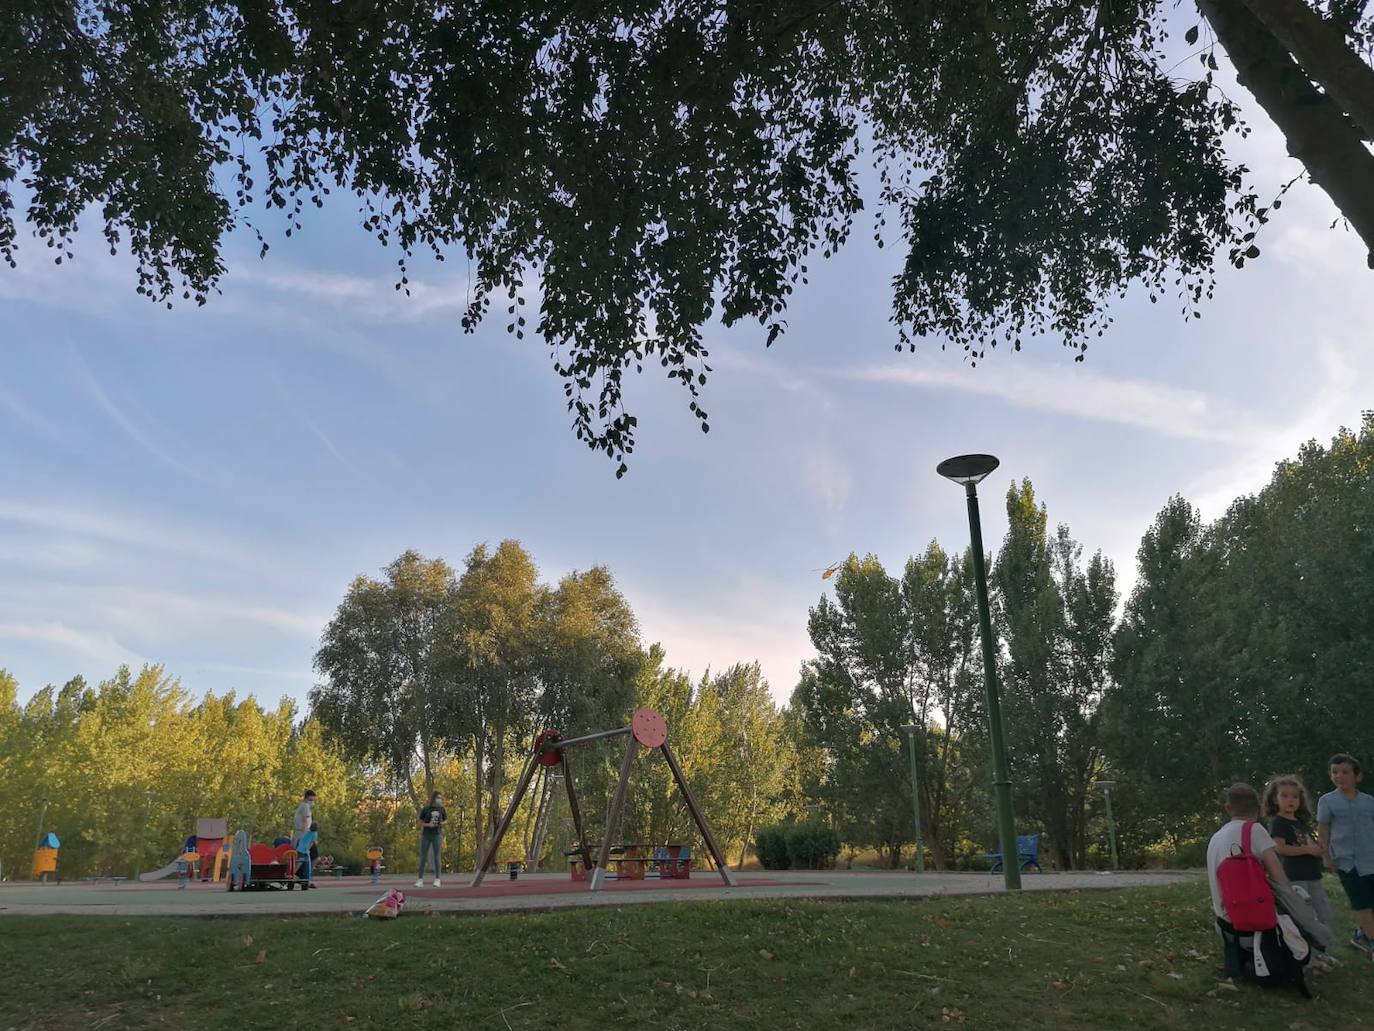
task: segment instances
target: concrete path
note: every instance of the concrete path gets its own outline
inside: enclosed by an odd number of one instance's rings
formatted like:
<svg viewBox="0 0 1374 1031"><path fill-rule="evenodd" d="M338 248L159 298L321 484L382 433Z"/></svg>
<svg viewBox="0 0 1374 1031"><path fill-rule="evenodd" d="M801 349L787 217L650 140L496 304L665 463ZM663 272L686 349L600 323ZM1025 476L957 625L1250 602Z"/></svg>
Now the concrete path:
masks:
<svg viewBox="0 0 1374 1031"><path fill-rule="evenodd" d="M0 884L0 917L63 913L96 916L210 916L359 913L391 886L408 893L406 912L487 912L676 901L764 898L882 898L1000 893L1004 890L1001 874L862 871L769 871L738 874L739 886L727 888L716 873L694 871L690 887L674 881L612 882L602 893L573 890L566 874L525 874L516 884L492 873L478 890L467 891L470 873L446 878L441 889L414 889L414 882L403 877L387 877L376 887L365 877L321 880L316 891L274 890L229 893L220 885L196 884L179 891L174 881L150 884ZM1200 879L1199 872L1127 872L1107 873L1025 874L1022 879L1024 891L1084 890L1163 885Z"/></svg>

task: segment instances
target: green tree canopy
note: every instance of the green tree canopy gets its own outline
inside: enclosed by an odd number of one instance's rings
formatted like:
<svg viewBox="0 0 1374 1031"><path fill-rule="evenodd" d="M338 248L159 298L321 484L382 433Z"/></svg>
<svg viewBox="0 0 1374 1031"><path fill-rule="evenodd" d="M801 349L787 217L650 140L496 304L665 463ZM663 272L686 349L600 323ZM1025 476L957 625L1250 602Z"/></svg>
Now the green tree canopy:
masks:
<svg viewBox="0 0 1374 1031"><path fill-rule="evenodd" d="M419 798L412 779L417 768L423 774L423 791L433 791L436 768L452 742L461 742L472 732L471 707L460 705L453 688L457 666L458 586L453 570L441 559L428 559L408 550L386 568L385 581L357 577L324 632L314 663L324 679L309 692L313 713L354 758L376 762L397 786L409 792L418 809Z"/></svg>
<svg viewBox="0 0 1374 1031"><path fill-rule="evenodd" d="M634 446L635 417L623 408L623 374L656 361L689 392L703 431L710 425L696 398L709 370L701 329L710 318L761 323L773 341L814 254L829 256L847 240L860 209L875 205L878 238L898 237L906 252L893 281L892 319L903 344L932 334L979 357L987 346L1043 331L1081 349L1106 323L1105 302L1137 281L1158 294L1178 283L1189 308L1209 292L1215 254L1227 251L1237 265L1258 253L1252 234L1267 216L1222 147L1238 111L1213 80L1210 50L1197 80L1180 77L1163 31L1166 4L1037 0L991 5L952 0L915 4L866 0L630 0L537 4L522 0L364 4L167 0L133 5L107 0L16 1L0 12L0 254L17 260L15 206L62 261L84 211L95 208L111 248L126 242L138 261L139 290L157 301L207 296L223 273L222 237L262 204L294 229L332 190L355 194L366 232L401 249L400 288L413 251L467 254L476 277L464 325L471 330L499 304L516 338L532 328L549 344L578 436L621 463ZM1351 0L1197 0L1215 37L1290 147L1364 240L1374 246L1374 159L1360 138L1374 133L1374 73L1360 55L1374 22ZM865 148L879 172L876 192L862 197L858 177Z"/></svg>

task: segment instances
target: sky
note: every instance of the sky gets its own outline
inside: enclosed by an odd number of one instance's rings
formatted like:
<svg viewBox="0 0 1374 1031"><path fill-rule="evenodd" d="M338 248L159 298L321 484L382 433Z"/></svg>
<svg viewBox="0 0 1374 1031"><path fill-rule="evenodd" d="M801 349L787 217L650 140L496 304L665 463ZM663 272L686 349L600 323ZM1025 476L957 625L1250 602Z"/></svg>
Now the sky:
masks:
<svg viewBox="0 0 1374 1031"><path fill-rule="evenodd" d="M468 286L462 261L418 268L410 299L393 290L396 256L359 230L353 206L335 202L260 260L251 239L230 238L224 292L202 308L164 309L137 297L129 260L107 255L92 224L78 239L76 260L55 267L35 240L0 278L0 665L19 678L21 700L48 683L109 678L120 664L162 663L191 692L305 700L320 633L355 575L373 575L408 547L459 565L476 543L520 539L548 582L598 563L608 567L639 618L644 643L662 643L669 665L698 674L756 660L782 703L811 651L806 613L827 589L820 571L851 553L877 555L892 572L933 539L962 550L968 531L961 491L933 471L950 454L993 452L1003 464L982 488L985 543L994 549L1005 531L1004 494L1011 480L1029 476L1053 523L1066 522L1087 553L1102 549L1129 592L1140 538L1169 496L1180 492L1213 519L1308 439L1327 440L1371 405L1370 286L1362 249L1318 189L1296 185L1259 239L1264 254L1237 273L1221 258L1217 293L1200 320L1185 321L1172 297L1152 306L1139 290L1113 306L1114 328L1080 362L1045 338L1019 353L993 350L977 368L928 340L913 354L895 352L888 283L899 248L876 249L862 221L837 259L811 262L811 286L793 297L787 334L767 350L758 327L706 327L714 373L704 393L712 431L703 436L680 388L648 370L626 389L640 434L627 477L573 438L560 383L539 340L514 341L498 318L469 336L458 325ZM1253 134L1233 147L1266 198L1297 172L1275 130L1252 114Z"/></svg>

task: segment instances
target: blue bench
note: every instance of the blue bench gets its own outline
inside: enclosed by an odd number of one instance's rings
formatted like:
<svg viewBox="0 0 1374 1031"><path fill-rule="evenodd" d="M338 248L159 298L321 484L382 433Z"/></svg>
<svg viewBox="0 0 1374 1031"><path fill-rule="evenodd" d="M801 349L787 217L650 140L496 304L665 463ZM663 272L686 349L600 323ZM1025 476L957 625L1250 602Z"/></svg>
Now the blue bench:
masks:
<svg viewBox="0 0 1374 1031"><path fill-rule="evenodd" d="M1041 837L1040 833L1031 835L1018 835L1016 840L1019 865L1018 869L1023 872L1029 867L1034 867L1037 872L1042 872L1038 859ZM996 872L1003 867L1003 855L1000 850L995 852L989 852L985 854L986 858L992 862L989 873Z"/></svg>

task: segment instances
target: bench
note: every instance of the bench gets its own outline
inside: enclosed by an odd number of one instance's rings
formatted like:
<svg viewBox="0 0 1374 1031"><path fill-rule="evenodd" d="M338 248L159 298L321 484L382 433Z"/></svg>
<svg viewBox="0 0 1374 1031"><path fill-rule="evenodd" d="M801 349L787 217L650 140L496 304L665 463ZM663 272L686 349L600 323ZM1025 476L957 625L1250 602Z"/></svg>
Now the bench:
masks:
<svg viewBox="0 0 1374 1031"><path fill-rule="evenodd" d="M645 844L615 846L611 851L620 855L611 859L607 863L621 864L620 876L626 879L645 879L651 867L660 879L689 879L691 866L690 847L681 845L652 846ZM626 870L624 864L632 864Z"/></svg>
<svg viewBox="0 0 1374 1031"><path fill-rule="evenodd" d="M105 875L96 875L84 878L85 882L93 885L101 881L111 881L116 887L121 882L128 878L124 876L107 874Z"/></svg>
<svg viewBox="0 0 1374 1031"><path fill-rule="evenodd" d="M1018 835L1016 840L1017 844L1018 871L1024 871L1029 867L1034 867L1037 872L1042 872L1038 859L1041 836L1039 833L1030 835ZM1001 869L1003 864L1003 853L999 851L985 853L985 857L992 862L989 872L994 873Z"/></svg>
<svg viewBox="0 0 1374 1031"><path fill-rule="evenodd" d="M691 864L692 860L690 846L668 845L655 849L654 858L659 879L690 879Z"/></svg>

